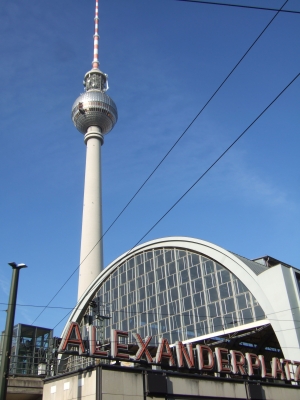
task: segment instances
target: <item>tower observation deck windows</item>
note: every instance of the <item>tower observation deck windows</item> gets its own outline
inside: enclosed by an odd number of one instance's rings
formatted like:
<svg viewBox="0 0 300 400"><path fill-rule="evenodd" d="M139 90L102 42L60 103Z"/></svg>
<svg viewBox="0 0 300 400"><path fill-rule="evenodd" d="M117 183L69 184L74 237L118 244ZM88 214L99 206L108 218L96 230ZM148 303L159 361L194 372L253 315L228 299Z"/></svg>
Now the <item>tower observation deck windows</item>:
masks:
<svg viewBox="0 0 300 400"><path fill-rule="evenodd" d="M172 342L223 331L223 330L260 320L265 318L264 313L257 301L247 288L239 279L223 266L204 256L193 252L176 248L161 248L139 253L116 268L108 278L100 286L95 296L103 302L109 302L111 306L112 319L106 320L106 339L110 338L110 328L129 330L130 341L132 332L138 332L143 336L150 335L154 336L153 343L158 341L159 336L169 337Z"/></svg>

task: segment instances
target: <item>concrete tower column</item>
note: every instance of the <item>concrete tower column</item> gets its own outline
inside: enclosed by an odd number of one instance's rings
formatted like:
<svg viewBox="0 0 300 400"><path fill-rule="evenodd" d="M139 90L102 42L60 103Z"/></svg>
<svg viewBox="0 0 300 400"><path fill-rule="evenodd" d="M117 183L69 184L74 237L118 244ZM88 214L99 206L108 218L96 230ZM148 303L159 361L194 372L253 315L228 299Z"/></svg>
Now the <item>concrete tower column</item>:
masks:
<svg viewBox="0 0 300 400"><path fill-rule="evenodd" d="M103 143L103 137L98 127L93 126L88 128L84 138L86 145L86 162L85 175L84 192L81 241L79 278L78 293L78 300L90 284L98 275L103 270L103 254L102 229L102 206L101 161L101 146Z"/></svg>
<svg viewBox="0 0 300 400"><path fill-rule="evenodd" d="M80 259L79 281L78 286L78 300L103 269L102 219L101 167L101 147L103 143L103 137L112 130L117 121L118 117L117 108L114 102L106 93L108 89L108 76L99 69L98 49L99 45L98 22L98 0L94 0L96 4L95 12L94 57L92 64L92 69L85 74L83 84L86 90L75 101L72 108L72 119L75 126L84 135L84 140L87 148L86 155L86 163L82 228Z"/></svg>

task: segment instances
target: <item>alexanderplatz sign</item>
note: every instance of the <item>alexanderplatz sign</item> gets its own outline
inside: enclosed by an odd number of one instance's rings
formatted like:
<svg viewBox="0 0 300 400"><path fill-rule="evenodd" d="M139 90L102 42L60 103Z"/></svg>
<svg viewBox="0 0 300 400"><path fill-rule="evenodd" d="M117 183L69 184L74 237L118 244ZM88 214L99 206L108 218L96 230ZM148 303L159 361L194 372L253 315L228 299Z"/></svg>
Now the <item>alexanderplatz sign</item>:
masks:
<svg viewBox="0 0 300 400"><path fill-rule="evenodd" d="M220 347L215 347L214 353L208 345L196 344L196 355L194 355L192 344L188 344L184 345L181 341L177 341L174 347L170 347L168 340L162 337L159 340L154 357L150 353L149 348L152 336L148 336L144 339L137 333L133 333L138 348L137 352L133 354L129 349L132 345L122 343L123 339L128 339L128 332L117 330L112 330L110 343L104 347L96 341L96 327L91 325L89 328L89 340L82 339L78 323L74 322L70 322L59 346L58 353L78 355L88 357L147 364L150 365L168 365L171 367L182 368L197 372L214 372L237 375L260 377L299 382L300 380L300 361L295 361L273 357L271 364L271 372L267 372L264 356L251 353L245 353L235 350L230 350ZM78 350L74 351L68 350L69 346L76 346ZM153 346L151 351L153 355Z"/></svg>

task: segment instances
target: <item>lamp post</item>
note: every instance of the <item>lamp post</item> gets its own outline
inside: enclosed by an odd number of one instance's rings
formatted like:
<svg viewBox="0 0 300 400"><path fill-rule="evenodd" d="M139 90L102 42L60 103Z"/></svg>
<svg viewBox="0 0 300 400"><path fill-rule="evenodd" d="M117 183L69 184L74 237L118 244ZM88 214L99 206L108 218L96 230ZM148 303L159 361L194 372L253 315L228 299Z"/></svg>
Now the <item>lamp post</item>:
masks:
<svg viewBox="0 0 300 400"><path fill-rule="evenodd" d="M13 330L14 321L16 305L17 294L19 275L20 268L24 268L28 267L24 264L17 264L14 262L10 262L12 263L8 263L13 269L9 299L4 337L3 343L2 354L0 369L0 400L5 400L7 388L9 372L9 366L11 351L12 336Z"/></svg>

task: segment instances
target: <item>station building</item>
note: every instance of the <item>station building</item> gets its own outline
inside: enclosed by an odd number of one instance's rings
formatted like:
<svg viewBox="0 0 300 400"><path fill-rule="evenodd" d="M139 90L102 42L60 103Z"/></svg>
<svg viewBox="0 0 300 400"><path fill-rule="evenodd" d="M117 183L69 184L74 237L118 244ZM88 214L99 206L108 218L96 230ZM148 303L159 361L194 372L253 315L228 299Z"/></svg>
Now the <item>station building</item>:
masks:
<svg viewBox="0 0 300 400"><path fill-rule="evenodd" d="M82 329L83 338L87 333L86 329L91 320L97 321L98 305L102 316L107 316L101 340L110 338L112 328L129 332L129 340L133 340L132 333L137 331L143 338L150 334L154 345L160 336L168 339L169 343L174 343L179 340L185 343L196 343L200 341L210 341L217 337L230 338L244 332L243 340L245 348L265 347L272 354L276 354L287 359L300 359L300 270L268 256L251 260L228 251L214 244L200 240L186 237L169 237L148 242L120 256L107 267L88 288L78 302L68 321L77 321Z"/></svg>
<svg viewBox="0 0 300 400"><path fill-rule="evenodd" d="M105 269L85 291L69 319L62 336L66 343L69 339L74 351L79 341L89 347L92 326L97 347L106 355L100 359L89 357L92 351L79 355L68 351L62 352L58 375L45 379L43 399L69 398L110 399L182 398L189 399L297 399L300 394L299 380L300 366L300 271L294 267L268 256L250 260L206 241L185 237L168 237L147 242L120 256ZM138 363L128 354L138 354L140 346L136 334L140 337L141 343L147 342L148 355ZM179 342L186 350L185 354L176 351ZM118 358L118 347L129 353ZM249 372L252 360L255 368L254 374ZM200 364L210 364L211 368L201 369ZM186 361L190 358L194 363L191 368ZM113 343L116 339L120 341L116 348ZM67 345L59 347L66 351Z"/></svg>

